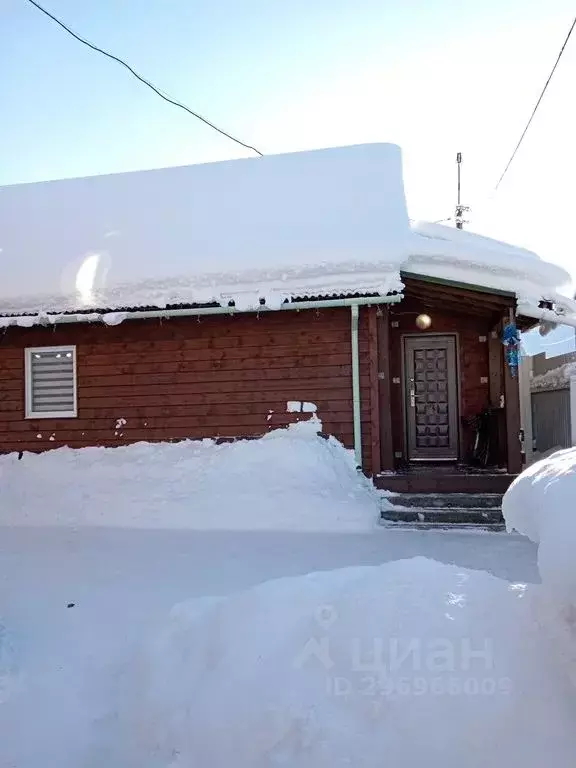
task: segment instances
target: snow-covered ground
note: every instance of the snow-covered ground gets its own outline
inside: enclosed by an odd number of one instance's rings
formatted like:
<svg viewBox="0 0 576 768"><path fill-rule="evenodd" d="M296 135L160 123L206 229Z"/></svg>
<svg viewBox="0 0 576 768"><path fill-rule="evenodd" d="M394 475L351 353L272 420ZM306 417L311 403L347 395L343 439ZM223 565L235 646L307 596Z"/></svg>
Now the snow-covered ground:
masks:
<svg viewBox="0 0 576 768"><path fill-rule="evenodd" d="M0 766L23 768L75 768L94 751L100 740L99 728L93 724L114 709L117 671L168 616L174 604L207 595L230 595L270 579L304 576L310 572L386 563L401 558L424 556L464 568L485 569L505 579L523 582L537 580L534 549L528 542L499 535L449 534L381 530L365 533L154 530L107 528L6 528L0 531L0 618L10 636L15 651L0 662L4 670L5 703L0 706ZM12 665L16 674L6 674Z"/></svg>
<svg viewBox="0 0 576 768"><path fill-rule="evenodd" d="M315 437L313 425L306 424L270 434L265 440L218 446L209 442L99 450L57 451L37 457L0 458L0 661L0 767L5 768L165 768L239 768L353 766L405 765L479 766L572 767L576 748L576 693L555 640L562 619L555 609L547 613L544 587L538 584L535 545L518 535L399 531L377 526L378 499L355 472L350 454L335 442Z"/></svg>

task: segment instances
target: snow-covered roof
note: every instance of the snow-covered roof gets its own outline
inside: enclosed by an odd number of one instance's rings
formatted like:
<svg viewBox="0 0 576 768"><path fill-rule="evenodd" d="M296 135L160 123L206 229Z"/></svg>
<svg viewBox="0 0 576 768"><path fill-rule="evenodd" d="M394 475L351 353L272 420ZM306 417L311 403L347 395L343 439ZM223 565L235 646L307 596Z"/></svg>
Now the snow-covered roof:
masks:
<svg viewBox="0 0 576 768"><path fill-rule="evenodd" d="M401 270L511 291L535 314L542 299L558 302L557 288L570 280L566 273L529 252L443 226L409 223L404 192L400 149L392 144L372 144L156 170L0 187L0 316L23 316L126 309L213 303L247 309L261 304L275 309L285 300L308 297L385 294L401 290ZM576 320L576 303L560 311Z"/></svg>
<svg viewBox="0 0 576 768"><path fill-rule="evenodd" d="M538 319L576 326L576 301L561 293L562 289L569 290L571 285L571 277L564 269L540 258L536 253L474 233L433 223L417 222L411 225L417 240L413 245L409 258L401 267L404 271L512 293L517 297L519 313ZM552 310L540 307L543 302L554 305Z"/></svg>
<svg viewBox="0 0 576 768"><path fill-rule="evenodd" d="M571 378L576 376L576 361L564 363L541 374L532 376L530 383L532 392L565 389L569 388Z"/></svg>
<svg viewBox="0 0 576 768"><path fill-rule="evenodd" d="M6 187L0 190L0 313L153 306L235 300L242 306L257 304L260 296L275 305L287 298L322 294L389 291L399 288L399 268L408 251L409 225L403 186L400 149L381 143L165 169Z"/></svg>

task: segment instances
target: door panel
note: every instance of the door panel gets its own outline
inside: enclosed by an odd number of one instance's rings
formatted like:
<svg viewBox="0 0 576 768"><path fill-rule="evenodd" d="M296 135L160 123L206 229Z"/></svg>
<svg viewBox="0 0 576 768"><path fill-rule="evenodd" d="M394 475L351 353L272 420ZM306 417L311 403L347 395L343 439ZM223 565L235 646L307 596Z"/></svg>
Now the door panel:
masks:
<svg viewBox="0 0 576 768"><path fill-rule="evenodd" d="M452 336L404 336L404 367L407 434L407 450L409 459L441 460L458 458L458 394L456 360L456 338Z"/></svg>

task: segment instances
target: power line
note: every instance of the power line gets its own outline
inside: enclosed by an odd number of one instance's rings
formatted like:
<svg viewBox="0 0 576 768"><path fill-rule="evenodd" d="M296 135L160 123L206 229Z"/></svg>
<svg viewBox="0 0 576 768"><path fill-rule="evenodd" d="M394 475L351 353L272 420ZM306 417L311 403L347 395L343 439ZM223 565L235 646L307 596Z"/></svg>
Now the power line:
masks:
<svg viewBox="0 0 576 768"><path fill-rule="evenodd" d="M220 128L201 115L195 112L182 103L167 96L163 93L152 83L140 75L122 59L100 48L77 34L73 31L64 23L34 0L27 1L57 24L75 39L93 50L116 62L124 67L138 80L167 102L182 109L208 126L224 136L245 148L251 150L260 156L264 156L259 150L254 147L243 142Z"/></svg>
<svg viewBox="0 0 576 768"><path fill-rule="evenodd" d="M560 51L556 61L547 80L523 132L495 188L497 190L507 172L515 157L529 128L541 102L561 59L567 44L576 25L576 17L572 23L572 24Z"/></svg>

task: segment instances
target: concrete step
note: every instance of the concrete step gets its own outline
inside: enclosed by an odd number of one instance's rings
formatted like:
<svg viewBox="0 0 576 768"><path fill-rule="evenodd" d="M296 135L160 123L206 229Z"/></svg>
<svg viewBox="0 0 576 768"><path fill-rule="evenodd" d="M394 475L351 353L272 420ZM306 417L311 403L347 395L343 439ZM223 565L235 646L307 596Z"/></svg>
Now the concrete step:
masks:
<svg viewBox="0 0 576 768"><path fill-rule="evenodd" d="M484 527L489 526L501 530L504 526L501 508L502 494L496 493L421 493L408 492L388 495L382 497L381 517L383 522L416 526L479 526Z"/></svg>
<svg viewBox="0 0 576 768"><path fill-rule="evenodd" d="M445 493L428 494L414 493L404 493L387 496L387 500L394 506L423 508L469 508L473 509L484 508L492 509L501 507L502 498L502 494Z"/></svg>
<svg viewBox="0 0 576 768"><path fill-rule="evenodd" d="M452 524L483 525L503 525L503 519L500 507L482 507L475 508L471 507L414 507L390 506L384 502L381 512L382 521L409 523L421 523L447 525Z"/></svg>
<svg viewBox="0 0 576 768"><path fill-rule="evenodd" d="M380 522L383 527L393 528L395 530L412 530L428 531L432 530L437 531L451 532L456 530L461 531L474 531L505 532L505 526L504 522L498 523L487 523L483 524L475 523L448 523L448 524L428 522L415 522L409 523L388 521L383 518Z"/></svg>
<svg viewBox="0 0 576 768"><path fill-rule="evenodd" d="M488 509L502 506L502 493L396 493L386 497L390 504L400 507L439 507L443 509L447 507L468 507L476 509L480 507Z"/></svg>

